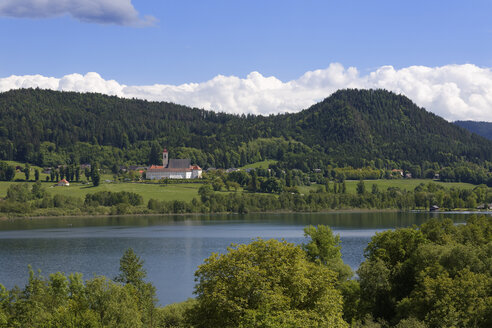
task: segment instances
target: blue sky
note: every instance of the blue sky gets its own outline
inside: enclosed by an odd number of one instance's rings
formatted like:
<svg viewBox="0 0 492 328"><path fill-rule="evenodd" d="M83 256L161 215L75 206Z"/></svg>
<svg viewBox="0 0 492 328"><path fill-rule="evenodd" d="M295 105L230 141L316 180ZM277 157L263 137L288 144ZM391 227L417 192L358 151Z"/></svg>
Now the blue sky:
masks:
<svg viewBox="0 0 492 328"><path fill-rule="evenodd" d="M112 0L113 5L102 7L106 11L95 18L91 11L73 13L73 9L60 10L57 4L61 0L49 0L50 6L38 9L40 0L2 0L0 4L0 78L39 74L45 77L61 77L75 73L84 75L89 72L97 72L103 80L114 80L123 85L178 85L186 83L210 81L219 75L231 76L246 79L251 72L257 71L264 77L273 76L280 81L286 82L298 79L307 72L327 68L336 62L345 68L356 67L360 76L365 76L388 64L397 70L417 65L433 68L451 65L471 64L490 73L492 63L492 1L325 1L301 0L236 1L218 0L196 1L186 0L174 1ZM126 8L120 12L116 11L119 2ZM134 17L127 13L132 6L136 12ZM89 0L93 2L107 3L111 0Z"/></svg>

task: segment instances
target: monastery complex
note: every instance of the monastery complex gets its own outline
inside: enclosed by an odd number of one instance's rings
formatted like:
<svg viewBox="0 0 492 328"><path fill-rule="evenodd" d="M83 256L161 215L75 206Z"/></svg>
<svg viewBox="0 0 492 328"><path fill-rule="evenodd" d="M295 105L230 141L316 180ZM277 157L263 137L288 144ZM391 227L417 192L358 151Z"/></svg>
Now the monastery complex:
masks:
<svg viewBox="0 0 492 328"><path fill-rule="evenodd" d="M191 159L169 159L167 149L164 149L163 154L163 166L159 166L153 165L148 168L146 172L146 178L152 180L159 180L164 178L173 179L196 179L202 177L202 169L197 165L191 165Z"/></svg>

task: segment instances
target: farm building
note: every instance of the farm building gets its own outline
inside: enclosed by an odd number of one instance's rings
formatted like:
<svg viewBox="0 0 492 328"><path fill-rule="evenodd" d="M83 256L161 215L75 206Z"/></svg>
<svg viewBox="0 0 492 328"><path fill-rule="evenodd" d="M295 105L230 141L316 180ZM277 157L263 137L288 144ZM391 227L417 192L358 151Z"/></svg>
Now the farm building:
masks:
<svg viewBox="0 0 492 328"><path fill-rule="evenodd" d="M69 183L66 179L64 179L60 180L57 184L57 186L67 186L71 185Z"/></svg>

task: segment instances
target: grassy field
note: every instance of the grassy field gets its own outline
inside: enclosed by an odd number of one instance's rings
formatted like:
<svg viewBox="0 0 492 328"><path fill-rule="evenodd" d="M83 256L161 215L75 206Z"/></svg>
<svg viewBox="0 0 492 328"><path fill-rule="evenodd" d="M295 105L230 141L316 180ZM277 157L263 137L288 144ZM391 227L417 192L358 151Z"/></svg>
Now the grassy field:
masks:
<svg viewBox="0 0 492 328"><path fill-rule="evenodd" d="M472 189L476 187L475 185L467 183L451 182L445 182L435 181L428 179L395 179L391 180L365 180L366 190L371 191L372 185L375 184L378 186L379 190L385 190L390 187L397 187L403 190L411 191L415 189L419 184L432 182L442 186L447 189L454 188L468 189ZM359 182L358 180L346 180L347 192L355 194L356 192L356 187ZM318 189L318 185L314 185L310 186L303 186L299 188L302 193L309 193L309 191Z"/></svg>
<svg viewBox="0 0 492 328"><path fill-rule="evenodd" d="M163 185L165 184L141 183L106 183L102 182L100 186L94 188L91 184L71 183L69 187L54 187L54 182L43 182L43 185L51 195L60 194L84 198L87 193L93 193L99 191L110 191L114 192L125 191L134 192L142 195L145 204L152 198L159 200L176 200L191 201L194 197L199 198L198 189L203 184L193 183ZM366 188L369 192L373 184L377 184L380 190L385 190L389 187L397 187L408 190L412 190L421 183L428 183L432 180L418 179L400 179L396 180L365 180ZM453 188L472 189L477 186L465 183L454 183L434 182L448 189ZM24 183L22 182L0 182L0 198L5 197L9 186L14 183ZM356 193L356 186L359 181L347 180L346 183L348 193ZM299 187L300 192L306 194L317 189L319 185Z"/></svg>
<svg viewBox="0 0 492 328"><path fill-rule="evenodd" d="M262 168L267 169L271 163L272 165L278 161L272 160L265 160L263 161L254 163L243 166L242 169L251 169Z"/></svg>
<svg viewBox="0 0 492 328"><path fill-rule="evenodd" d="M53 195L58 194L79 197L83 199L87 193L93 193L99 191L110 191L114 192L125 191L134 192L142 195L145 204L151 198L162 200L179 200L190 201L195 197L199 197L198 190L202 184L176 184L164 185L154 184L132 183L102 183L97 187L93 187L91 184L85 185L78 183L71 183L69 187L53 187L53 183L43 182L43 186ZM18 182L0 182L0 197L5 197L9 185L13 183L20 183Z"/></svg>

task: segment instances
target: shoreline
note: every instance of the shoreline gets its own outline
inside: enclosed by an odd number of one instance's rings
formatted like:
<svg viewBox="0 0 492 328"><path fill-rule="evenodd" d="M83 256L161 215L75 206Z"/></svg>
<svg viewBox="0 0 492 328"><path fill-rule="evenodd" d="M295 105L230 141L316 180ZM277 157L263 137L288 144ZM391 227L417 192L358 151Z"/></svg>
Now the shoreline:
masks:
<svg viewBox="0 0 492 328"><path fill-rule="evenodd" d="M160 216L203 216L226 215L237 216L237 215L260 214L300 214L333 213L341 212L346 213L382 212L405 212L397 209L365 209L353 208L351 209L341 209L312 212L298 212L286 210L257 212L239 213L224 212L212 213L203 213L199 212L189 213L147 213L125 214L101 214L93 215L89 214L49 216L44 215L40 216L12 216L14 217L1 216L0 221L27 220L43 219L62 218L98 218L121 217Z"/></svg>
<svg viewBox="0 0 492 328"><path fill-rule="evenodd" d="M314 211L299 212L286 210L270 211L259 212L237 213L226 212L214 213L202 213L198 212L192 213L146 213L124 214L99 214L93 215L89 214L71 215L56 215L48 216L44 215L38 216L0 216L0 222L4 222L22 220L37 220L61 218L62 219L94 218L127 217L143 217L166 216L202 216L229 215L233 216L253 214L313 214L336 213L361 213L386 212L391 213L395 212L441 214L467 214L488 215L492 215L492 211L475 211L467 209L460 210L442 211L414 210L403 210L391 208L389 209L374 209L352 208L325 210L313 212Z"/></svg>

